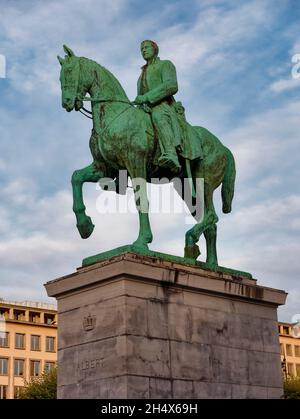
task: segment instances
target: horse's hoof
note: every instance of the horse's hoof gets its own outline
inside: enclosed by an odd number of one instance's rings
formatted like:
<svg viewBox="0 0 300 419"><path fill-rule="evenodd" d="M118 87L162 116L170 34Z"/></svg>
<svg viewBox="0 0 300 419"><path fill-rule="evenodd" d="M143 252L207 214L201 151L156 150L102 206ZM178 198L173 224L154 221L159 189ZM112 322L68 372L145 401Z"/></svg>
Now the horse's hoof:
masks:
<svg viewBox="0 0 300 419"><path fill-rule="evenodd" d="M213 271L217 271L218 267L218 262L214 260L212 261L206 261L205 266L209 269Z"/></svg>
<svg viewBox="0 0 300 419"><path fill-rule="evenodd" d="M77 227L79 232L82 239L86 239L91 236L95 226L94 225L92 222L90 217L87 217L85 221L83 223L77 224Z"/></svg>
<svg viewBox="0 0 300 419"><path fill-rule="evenodd" d="M195 244L191 246L186 246L184 252L184 257L188 259L198 260L197 259L198 257L201 253L198 245Z"/></svg>
<svg viewBox="0 0 300 419"><path fill-rule="evenodd" d="M149 248L147 244L147 243L139 241L140 240L136 240L132 245L133 249L136 249L138 252L138 250L145 251L149 250Z"/></svg>

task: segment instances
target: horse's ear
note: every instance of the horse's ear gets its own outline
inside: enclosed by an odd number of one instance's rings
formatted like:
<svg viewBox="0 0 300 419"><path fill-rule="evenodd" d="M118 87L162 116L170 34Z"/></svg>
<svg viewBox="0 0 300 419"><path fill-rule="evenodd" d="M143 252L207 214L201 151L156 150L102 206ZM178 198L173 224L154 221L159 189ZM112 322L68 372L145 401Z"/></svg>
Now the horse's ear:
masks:
<svg viewBox="0 0 300 419"><path fill-rule="evenodd" d="M63 65L64 61L64 59L62 57L58 56L57 57L57 58L61 66Z"/></svg>
<svg viewBox="0 0 300 419"><path fill-rule="evenodd" d="M65 52L67 55L67 56L71 57L75 55L73 51L68 47L65 45L63 45L63 48Z"/></svg>

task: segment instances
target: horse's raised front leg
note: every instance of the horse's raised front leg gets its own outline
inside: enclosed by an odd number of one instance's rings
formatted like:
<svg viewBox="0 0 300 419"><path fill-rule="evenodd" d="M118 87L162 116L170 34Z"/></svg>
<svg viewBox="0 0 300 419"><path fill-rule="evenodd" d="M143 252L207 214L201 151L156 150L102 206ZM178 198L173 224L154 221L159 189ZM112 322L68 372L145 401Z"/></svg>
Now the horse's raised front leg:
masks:
<svg viewBox="0 0 300 419"><path fill-rule="evenodd" d="M145 179L146 177L146 170L140 175L135 177L131 175L132 184L134 189L135 201L139 216L139 234L137 239L132 246L143 249L148 249L148 243L151 243L153 239L149 218L149 204L147 194L147 183Z"/></svg>
<svg viewBox="0 0 300 419"><path fill-rule="evenodd" d="M86 215L85 211L86 209L85 204L84 206L82 187L85 182L96 182L102 177L102 173L97 170L94 164L92 164L82 169L77 170L73 173L71 181L72 182L73 196L73 210L75 214L77 222L77 227L80 234L83 239L88 238L92 233L94 229L94 225L90 217Z"/></svg>

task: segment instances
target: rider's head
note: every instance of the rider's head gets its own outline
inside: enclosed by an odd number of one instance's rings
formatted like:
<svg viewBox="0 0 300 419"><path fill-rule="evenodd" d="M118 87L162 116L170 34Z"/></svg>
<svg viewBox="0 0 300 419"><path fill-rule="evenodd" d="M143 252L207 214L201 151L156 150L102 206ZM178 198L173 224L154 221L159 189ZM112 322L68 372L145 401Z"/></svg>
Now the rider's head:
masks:
<svg viewBox="0 0 300 419"><path fill-rule="evenodd" d="M144 40L141 44L141 52L143 57L146 61L150 61L154 58L158 56L159 48L157 44L153 41L149 40Z"/></svg>

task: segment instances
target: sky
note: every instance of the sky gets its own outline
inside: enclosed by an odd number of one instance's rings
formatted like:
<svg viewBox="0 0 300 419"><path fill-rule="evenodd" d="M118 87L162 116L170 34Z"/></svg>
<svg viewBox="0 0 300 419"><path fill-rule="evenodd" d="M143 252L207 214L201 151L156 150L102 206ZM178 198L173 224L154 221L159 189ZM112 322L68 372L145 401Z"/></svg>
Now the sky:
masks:
<svg viewBox="0 0 300 419"><path fill-rule="evenodd" d="M0 78L0 216L0 297L5 299L50 301L43 286L45 282L72 272L80 265L83 258L133 242L139 233L137 213L105 214L100 211L106 198L113 207L115 199L111 194L105 197L95 184L85 185L84 192L87 211L96 226L92 237L85 241L79 237L73 212L70 179L73 171L92 163L88 144L92 122L76 112L67 113L61 107L58 54L64 55L62 45L67 44L77 55L91 58L107 68L117 77L132 101L136 95L136 83L143 63L139 46L142 39L154 39L160 46L160 58L172 60L177 69L179 91L176 98L184 103L188 122L208 128L234 153L237 167L236 191L231 214L222 215L220 189L214 195L218 216L218 252L220 265L251 272L260 285L286 290L289 294L287 304L279 309L279 320L290 321L294 315L300 313L300 193L299 188L300 164L300 78L292 58L300 52L300 2L296 0L153 0L149 2L137 0L0 0L0 65L6 62L6 78ZM183 256L184 234L188 229L186 211L174 214L150 213L154 239L150 249ZM204 240L200 239L201 260L205 259ZM162 186L155 191L168 199Z"/></svg>

